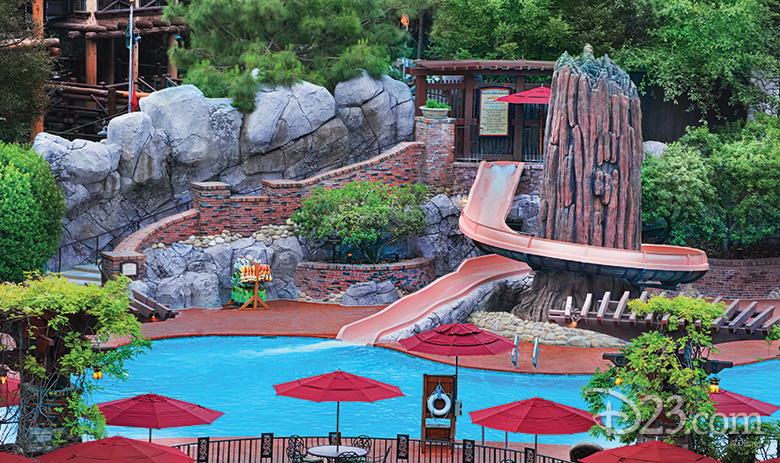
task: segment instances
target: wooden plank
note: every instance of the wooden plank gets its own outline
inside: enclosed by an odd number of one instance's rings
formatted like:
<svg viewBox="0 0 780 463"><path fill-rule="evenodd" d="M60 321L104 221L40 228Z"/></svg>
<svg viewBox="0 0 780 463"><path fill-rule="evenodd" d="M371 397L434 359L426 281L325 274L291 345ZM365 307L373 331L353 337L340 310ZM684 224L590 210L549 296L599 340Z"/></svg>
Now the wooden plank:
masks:
<svg viewBox="0 0 780 463"><path fill-rule="evenodd" d="M618 303L613 316L613 324L618 325L623 314L626 309L630 294L627 290L626 290Z"/></svg>
<svg viewBox="0 0 780 463"><path fill-rule="evenodd" d="M141 316L145 318L151 318L155 314L155 310L143 303L138 301L131 301L130 306L138 311Z"/></svg>
<svg viewBox="0 0 780 463"><path fill-rule="evenodd" d="M628 321L629 325L633 327L636 326L637 318L637 313L634 311L632 311L629 316Z"/></svg>
<svg viewBox="0 0 780 463"><path fill-rule="evenodd" d="M752 320L744 326L745 330L748 334L752 334L756 330L760 328L762 323L770 318L774 310L774 306L770 306L752 319Z"/></svg>
<svg viewBox="0 0 780 463"><path fill-rule="evenodd" d="M769 321L767 322L761 327L762 333L765 336L769 335L772 329L772 326L780 324L780 314Z"/></svg>
<svg viewBox="0 0 780 463"><path fill-rule="evenodd" d="M669 313L665 314L664 314L661 321L661 327L666 330L668 327L669 318L671 317L671 314Z"/></svg>
<svg viewBox="0 0 780 463"><path fill-rule="evenodd" d="M609 305L611 293L609 292L605 292L602 300L601 301L600 306L598 310L596 319L597 323L601 323L606 313L606 311Z"/></svg>
<svg viewBox="0 0 780 463"><path fill-rule="evenodd" d="M585 300L580 313L580 318L579 322L583 322L583 323L587 321L587 315L591 307L592 303L593 296L592 293L588 293Z"/></svg>
<svg viewBox="0 0 780 463"><path fill-rule="evenodd" d="M645 291L642 292L639 298L639 300L643 302L647 302L649 299L649 292L645 290Z"/></svg>
<svg viewBox="0 0 780 463"><path fill-rule="evenodd" d="M735 318L730 322L728 326L728 330L730 333L734 333L756 312L757 302L753 301L747 308L742 311L738 312Z"/></svg>
<svg viewBox="0 0 780 463"><path fill-rule="evenodd" d="M715 319L712 323L711 329L718 332L723 325L728 322L731 317L737 309L741 300L736 299L726 308L724 316L719 318Z"/></svg>
<svg viewBox="0 0 780 463"><path fill-rule="evenodd" d="M571 296L567 297L567 298L564 310L564 319L566 323L570 323L572 318L572 312L573 298Z"/></svg>

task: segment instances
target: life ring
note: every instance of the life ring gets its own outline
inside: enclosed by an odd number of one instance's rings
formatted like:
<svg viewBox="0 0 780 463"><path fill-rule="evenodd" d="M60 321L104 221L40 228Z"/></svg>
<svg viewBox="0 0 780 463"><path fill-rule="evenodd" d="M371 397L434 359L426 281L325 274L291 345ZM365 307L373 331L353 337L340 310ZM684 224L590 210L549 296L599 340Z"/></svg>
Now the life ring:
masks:
<svg viewBox="0 0 780 463"><path fill-rule="evenodd" d="M440 385L438 385L431 395L427 399L427 407L429 412L434 416L443 416L448 414L451 408L451 400L449 394L445 393ZM436 408L435 401L441 399L445 404L440 408Z"/></svg>

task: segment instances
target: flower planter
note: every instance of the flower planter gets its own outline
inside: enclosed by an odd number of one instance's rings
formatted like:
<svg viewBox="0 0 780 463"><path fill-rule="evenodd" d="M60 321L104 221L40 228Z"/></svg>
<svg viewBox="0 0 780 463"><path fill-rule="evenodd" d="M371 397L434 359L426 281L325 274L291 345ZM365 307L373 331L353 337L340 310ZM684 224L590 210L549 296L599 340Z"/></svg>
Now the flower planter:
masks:
<svg viewBox="0 0 780 463"><path fill-rule="evenodd" d="M432 119L446 119L449 109L445 108L429 108L425 106L418 107L425 118Z"/></svg>

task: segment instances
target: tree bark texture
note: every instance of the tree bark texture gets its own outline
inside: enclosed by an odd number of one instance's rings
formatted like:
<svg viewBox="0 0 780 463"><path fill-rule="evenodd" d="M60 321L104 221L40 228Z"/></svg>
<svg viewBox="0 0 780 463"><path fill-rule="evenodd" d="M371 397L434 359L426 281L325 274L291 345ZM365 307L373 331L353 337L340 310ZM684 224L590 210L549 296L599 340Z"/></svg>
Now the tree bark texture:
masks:
<svg viewBox="0 0 780 463"><path fill-rule="evenodd" d="M602 247L641 250L641 198L640 167L644 152L641 128L641 108L636 88L625 72L606 56L596 59L587 45L582 57L574 58L565 53L557 62L552 82L550 102L546 125L543 178L540 196L539 237Z"/></svg>

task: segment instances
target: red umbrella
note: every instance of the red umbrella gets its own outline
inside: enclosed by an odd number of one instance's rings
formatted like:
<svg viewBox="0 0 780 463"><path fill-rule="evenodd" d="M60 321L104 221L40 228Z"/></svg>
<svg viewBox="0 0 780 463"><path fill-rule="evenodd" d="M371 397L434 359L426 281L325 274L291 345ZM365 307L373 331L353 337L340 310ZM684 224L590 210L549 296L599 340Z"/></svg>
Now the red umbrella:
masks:
<svg viewBox="0 0 780 463"><path fill-rule="evenodd" d="M19 405L20 399L18 391L20 383L18 379L11 378L7 378L6 382L0 385L0 407L6 407Z"/></svg>
<svg viewBox="0 0 780 463"><path fill-rule="evenodd" d="M90 463L94 462L135 463L139 462L156 463L189 463L196 461L177 449L147 442L116 436L93 441L85 442L68 446L45 455L37 457L42 463Z"/></svg>
<svg viewBox="0 0 780 463"><path fill-rule="evenodd" d="M649 463L653 462L662 463L719 463L718 461L698 454L685 449L668 444L662 441L649 441L634 445L601 451L581 459L581 463Z"/></svg>
<svg viewBox="0 0 780 463"><path fill-rule="evenodd" d="M199 405L151 393L98 404L99 409L105 416L107 425L149 428L149 442L151 442L152 429L157 429L186 426L210 424L224 413L203 407Z"/></svg>
<svg viewBox="0 0 780 463"><path fill-rule="evenodd" d="M471 323L453 323L439 326L433 329L399 341L402 346L409 351L439 355L456 357L456 375L457 377L458 356L470 356L493 355L511 350L516 346L505 337L496 334L479 328Z"/></svg>
<svg viewBox="0 0 780 463"><path fill-rule="evenodd" d="M337 401L336 430L337 434L339 427L339 409L341 401L350 402L373 402L394 397L405 396L398 387L342 371L335 372L314 376L285 383L274 385L277 395L302 399L316 402Z"/></svg>
<svg viewBox="0 0 780 463"><path fill-rule="evenodd" d="M0 460L4 463L38 463L38 461L18 455L0 452Z"/></svg>
<svg viewBox="0 0 780 463"><path fill-rule="evenodd" d="M537 397L480 410L469 413L473 424L514 433L534 434L536 447L536 435L541 434L574 434L588 431L596 422L591 414L579 409Z"/></svg>
<svg viewBox="0 0 780 463"><path fill-rule="evenodd" d="M551 95L551 89L547 87L538 87L532 89L523 91L502 97L496 99L496 101L520 104L549 104L549 100Z"/></svg>
<svg viewBox="0 0 780 463"><path fill-rule="evenodd" d="M721 390L716 393L710 393L710 400L715 403L716 412L720 413L726 416L731 416L744 414L748 415L765 416L772 415L775 411L780 410L780 407L725 390Z"/></svg>

